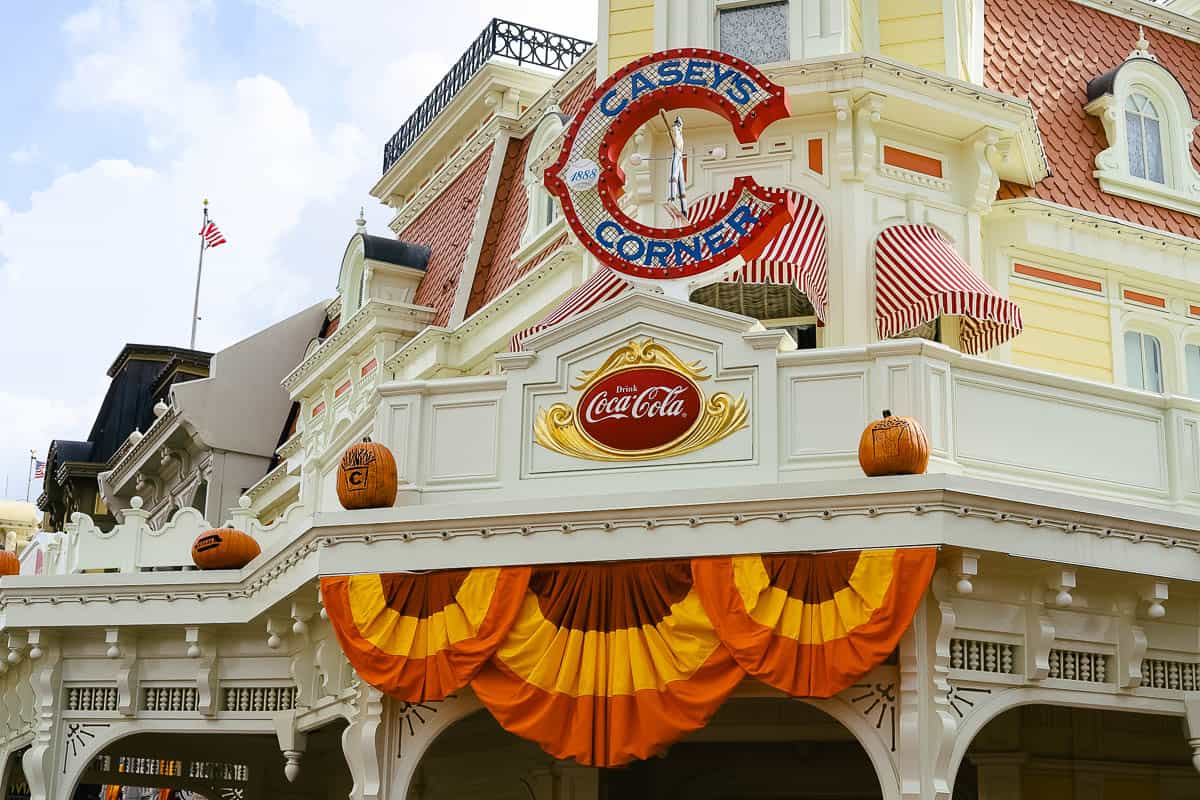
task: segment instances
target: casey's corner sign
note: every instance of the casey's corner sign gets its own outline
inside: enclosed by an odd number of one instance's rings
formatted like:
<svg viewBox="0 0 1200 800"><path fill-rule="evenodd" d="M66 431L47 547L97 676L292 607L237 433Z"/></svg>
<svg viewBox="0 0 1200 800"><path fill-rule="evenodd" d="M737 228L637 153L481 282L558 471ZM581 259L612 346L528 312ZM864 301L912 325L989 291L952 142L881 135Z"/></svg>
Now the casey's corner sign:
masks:
<svg viewBox="0 0 1200 800"><path fill-rule="evenodd" d="M725 203L703 219L694 220L681 216L680 227L658 228L639 223L623 211L619 203L626 179L618 163L626 143L642 124L665 111L690 108L708 110L728 119L739 142L754 143L768 125L789 115L786 93L754 67L728 54L710 50L679 49L660 52L633 62L609 77L589 98L570 126L557 161L545 171L545 185L561 202L566 220L577 237L601 262L630 277L658 279L688 278L717 268L739 255L748 260L754 258L794 215L789 192L761 187L750 177L737 177ZM682 120L678 118L671 134L673 143L671 196L682 206Z"/></svg>
<svg viewBox="0 0 1200 800"><path fill-rule="evenodd" d="M610 461L646 460L685 454L706 447L747 426L749 413L745 399L720 391L706 397L698 383L709 379L698 362L685 363L662 344L649 340L633 340L612 353L598 369L583 372L572 388L581 392L574 407L561 402L540 410L534 423L534 440L545 449L569 456L593 460Z"/></svg>

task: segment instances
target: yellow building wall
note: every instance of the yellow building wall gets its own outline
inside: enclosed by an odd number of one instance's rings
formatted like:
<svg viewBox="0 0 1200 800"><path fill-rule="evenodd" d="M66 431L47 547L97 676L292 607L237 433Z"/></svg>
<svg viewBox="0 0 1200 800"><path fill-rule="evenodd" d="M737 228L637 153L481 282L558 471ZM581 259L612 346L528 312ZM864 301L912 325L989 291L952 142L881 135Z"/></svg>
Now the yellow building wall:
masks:
<svg viewBox="0 0 1200 800"><path fill-rule="evenodd" d="M852 52L863 52L863 21L862 0L849 0L848 7L849 47Z"/></svg>
<svg viewBox="0 0 1200 800"><path fill-rule="evenodd" d="M1009 297L1020 306L1025 328L1012 344L1012 362L1019 365L1109 383L1113 382L1111 329L1108 304L1103 300L1069 294L1014 281L1010 286Z"/></svg>
<svg viewBox="0 0 1200 800"><path fill-rule="evenodd" d="M612 74L630 61L653 52L654 5L653 0L610 0L608 19L608 74Z"/></svg>
<svg viewBox="0 0 1200 800"><path fill-rule="evenodd" d="M943 0L879 0L879 24L880 50L883 55L923 68L939 72L945 72L945 44L944 39Z"/></svg>

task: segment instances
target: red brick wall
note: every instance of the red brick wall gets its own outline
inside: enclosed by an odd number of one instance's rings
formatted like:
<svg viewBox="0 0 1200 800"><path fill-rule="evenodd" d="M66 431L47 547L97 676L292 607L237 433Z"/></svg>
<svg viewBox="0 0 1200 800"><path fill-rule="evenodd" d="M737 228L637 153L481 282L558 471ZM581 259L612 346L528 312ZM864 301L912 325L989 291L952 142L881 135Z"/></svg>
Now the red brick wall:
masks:
<svg viewBox="0 0 1200 800"><path fill-rule="evenodd" d="M443 191L439 196L399 233L399 238L407 242L428 245L431 249L430 260L414 298L415 304L431 306L437 310L432 324L439 325L447 324L472 233L472 229L489 165L492 148L489 144Z"/></svg>
<svg viewBox="0 0 1200 800"><path fill-rule="evenodd" d="M1195 238L1200 230L1197 217L1103 192L1093 174L1095 157L1108 146L1100 119L1085 113L1087 82L1119 65L1133 48L1139 34L1134 22L1066 0L987 0L985 20L985 80L988 87L1020 97L1028 97L1038 114L1039 124L1053 175L1032 188L1003 182L998 198L1035 197ZM1192 100L1194 117L1200 94L1200 46L1156 30L1146 30L1153 54L1181 81ZM1193 143L1193 160L1200 164L1200 143Z"/></svg>

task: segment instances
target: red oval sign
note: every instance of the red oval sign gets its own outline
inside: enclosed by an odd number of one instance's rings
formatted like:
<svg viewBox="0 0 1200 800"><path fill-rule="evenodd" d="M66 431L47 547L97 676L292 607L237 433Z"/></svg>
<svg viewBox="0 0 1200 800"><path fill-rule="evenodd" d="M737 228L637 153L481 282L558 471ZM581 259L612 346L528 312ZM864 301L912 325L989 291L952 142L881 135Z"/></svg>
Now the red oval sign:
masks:
<svg viewBox="0 0 1200 800"><path fill-rule="evenodd" d="M702 392L689 378L671 370L651 366L630 368L606 376L587 389L577 404L577 421L584 433L597 443L612 450L630 453L654 449L668 445L685 435L699 419L703 402Z"/></svg>

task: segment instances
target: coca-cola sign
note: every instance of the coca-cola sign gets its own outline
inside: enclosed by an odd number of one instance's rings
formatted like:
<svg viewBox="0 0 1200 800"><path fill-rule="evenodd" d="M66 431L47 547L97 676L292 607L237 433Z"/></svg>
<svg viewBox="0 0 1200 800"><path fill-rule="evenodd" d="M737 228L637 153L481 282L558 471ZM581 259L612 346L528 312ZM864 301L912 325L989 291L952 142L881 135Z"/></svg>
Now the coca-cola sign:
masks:
<svg viewBox="0 0 1200 800"><path fill-rule="evenodd" d="M711 378L699 362L685 363L663 345L647 339L631 341L608 356L599 368L582 372L572 388L580 392L574 406L559 402L539 411L534 426L534 441L548 450L579 458L613 461L654 459L683 454L706 447L749 425L746 400L721 391L706 397L699 384Z"/></svg>
<svg viewBox="0 0 1200 800"><path fill-rule="evenodd" d="M579 424L585 434L598 443L614 450L634 452L667 445L684 436L699 419L703 400L701 392L694 382L685 376L661 367L636 367L611 374L594 383L581 397L577 407Z"/></svg>

